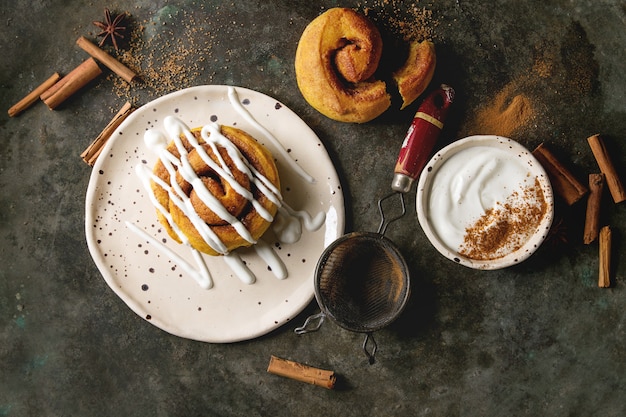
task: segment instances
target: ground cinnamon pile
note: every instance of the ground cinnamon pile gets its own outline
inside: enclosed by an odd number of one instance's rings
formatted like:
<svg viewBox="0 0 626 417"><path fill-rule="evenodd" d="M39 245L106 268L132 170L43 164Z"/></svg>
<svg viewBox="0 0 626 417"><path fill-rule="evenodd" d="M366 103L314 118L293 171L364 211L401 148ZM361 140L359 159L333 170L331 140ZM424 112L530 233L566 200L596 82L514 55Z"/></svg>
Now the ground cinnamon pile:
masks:
<svg viewBox="0 0 626 417"><path fill-rule="evenodd" d="M492 102L487 104L484 108L479 109L474 120L470 125L470 134L492 134L507 137L511 137L515 133L532 122L536 114L536 112L531 98L522 92L519 93L515 83L510 83L497 93Z"/></svg>
<svg viewBox="0 0 626 417"><path fill-rule="evenodd" d="M535 45L534 58L533 62L528 68L522 69L517 75L513 74L509 82L500 91L496 90L478 106L476 111L469 115L462 130L465 135L480 134L493 134L512 137L525 136L538 126L544 126L551 121L551 110L558 109L562 111L560 106L551 106L552 100L560 102L577 101L594 93L597 88L599 68L594 56L594 49L583 27L577 23L573 23L559 42L542 41Z"/></svg>
<svg viewBox="0 0 626 417"><path fill-rule="evenodd" d="M519 192L515 192L504 202L500 206L488 209L485 214L466 230L464 241L459 251L460 254L475 260L492 260L501 258L521 248L537 230L548 209L539 180L535 180L533 185L525 187Z"/></svg>

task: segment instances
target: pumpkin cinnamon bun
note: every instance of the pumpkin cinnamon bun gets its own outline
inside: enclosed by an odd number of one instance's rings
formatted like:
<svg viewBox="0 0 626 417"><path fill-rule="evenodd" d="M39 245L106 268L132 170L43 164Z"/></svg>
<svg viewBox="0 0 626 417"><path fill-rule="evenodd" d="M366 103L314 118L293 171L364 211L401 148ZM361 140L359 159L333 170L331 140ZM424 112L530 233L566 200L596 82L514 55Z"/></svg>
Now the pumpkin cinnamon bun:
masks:
<svg viewBox="0 0 626 417"><path fill-rule="evenodd" d="M295 70L298 87L306 101L314 108L329 118L343 122L364 123L372 120L384 113L391 105L391 99L386 82L374 76L385 76L377 73L383 50L383 41L378 28L365 16L350 8L331 8L310 22L303 32L298 44L295 57ZM433 77L436 64L435 45L429 41L412 41L409 46L409 52L406 62L391 75L403 100L401 110L413 103L426 89Z"/></svg>
<svg viewBox="0 0 626 417"><path fill-rule="evenodd" d="M156 200L167 212L157 211L157 216L171 237L179 242L186 241L194 248L209 255L224 255L235 249L255 244L270 226L281 202L278 171L271 153L251 135L239 129L228 126L207 125L201 128L188 129L183 123L174 118L168 121L171 131L178 133L174 138L159 154L160 158L153 169L154 176L151 185Z"/></svg>
<svg viewBox="0 0 626 417"><path fill-rule="evenodd" d="M353 10L346 8L332 8L319 16L310 23L303 32L296 51L295 64L297 83L304 97L310 105L326 116L339 121L361 123L372 120L384 112L391 105L391 96L387 93L385 82L373 78L381 57L383 44L381 35L376 27L369 19Z"/></svg>

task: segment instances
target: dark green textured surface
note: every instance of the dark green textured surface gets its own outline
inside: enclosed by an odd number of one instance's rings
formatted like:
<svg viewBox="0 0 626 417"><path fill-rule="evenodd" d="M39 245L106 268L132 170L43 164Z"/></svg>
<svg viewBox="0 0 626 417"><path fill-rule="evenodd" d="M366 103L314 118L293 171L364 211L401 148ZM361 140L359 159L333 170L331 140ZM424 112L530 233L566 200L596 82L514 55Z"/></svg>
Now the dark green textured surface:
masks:
<svg viewBox="0 0 626 417"><path fill-rule="evenodd" d="M388 234L404 253L414 278L410 304L398 321L375 334L379 347L376 364L369 366L359 347L363 338L327 322L318 333L298 337L292 330L318 309L314 302L289 324L259 339L233 344L206 344L173 337L136 316L108 287L91 260L84 237L84 197L91 169L78 157L128 97L141 106L160 93L138 85L124 98L115 94L114 77L102 77L51 113L41 102L16 118L8 118L6 110L55 71L67 73L88 56L73 43L80 34L93 38L92 20L102 19L102 6L91 1L37 1L0 4L0 129L0 416L285 416L308 415L359 416L626 416L626 307L624 243L626 208L604 197L603 222L612 224L614 235L614 281L610 289L597 288L597 244L581 244L584 203L556 209L567 228L568 244L545 244L536 255L517 267L490 272L468 270L445 259L428 243L415 218L412 192L407 217L390 227ZM375 202L388 192L393 164L416 105L402 112L393 109L379 119L363 125L342 124L323 117L306 103L296 87L293 59L297 42L305 26L322 11L335 5L367 9L382 27L391 17L410 22L412 7L428 9L439 60L435 81L454 85L459 98L439 146L473 132L471 124L477 113L507 87L530 98L537 115L531 124L512 137L532 149L543 141L582 179L599 170L585 139L594 133L603 133L619 173L626 179L626 7L619 1L503 1L371 2L297 1L118 1L107 5L115 11L128 11L136 23L146 23L145 40L158 36L207 42L209 55L201 70L178 87L214 83L247 87L275 97L299 114L324 142L341 177L346 198L348 230L376 230L379 218ZM329 391L265 373L270 354L337 371L341 378L337 390ZM184 21L193 18L197 30L191 34ZM550 72L539 71L538 63L549 64Z"/></svg>

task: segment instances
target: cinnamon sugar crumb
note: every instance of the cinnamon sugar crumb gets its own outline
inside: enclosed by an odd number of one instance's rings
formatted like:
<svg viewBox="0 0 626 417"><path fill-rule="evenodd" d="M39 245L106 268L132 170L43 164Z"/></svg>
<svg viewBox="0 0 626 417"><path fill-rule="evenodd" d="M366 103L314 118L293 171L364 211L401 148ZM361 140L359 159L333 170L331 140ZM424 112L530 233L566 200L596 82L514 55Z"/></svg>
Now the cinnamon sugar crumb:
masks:
<svg viewBox="0 0 626 417"><path fill-rule="evenodd" d="M432 11L424 7L418 6L417 2L411 2L399 0L377 0L371 1L365 0L359 4L357 8L383 28L396 35L408 42L412 41L433 40L435 36L434 29L438 26L438 22L434 17Z"/></svg>
<svg viewBox="0 0 626 417"><path fill-rule="evenodd" d="M135 24L130 35L129 49L119 53L118 59L138 74L141 80L142 92L147 95L146 99L152 99L171 92L192 86L196 79L202 76L210 78L204 81L210 83L212 74L207 74L205 67L211 55L214 38L211 33L201 32L202 25L197 24L194 15L180 9L174 11L174 14L182 14L181 23L176 25L168 25L166 20L155 18ZM110 76L116 94L121 97L133 102L138 99L132 95L137 93L136 87L122 81L118 77Z"/></svg>
<svg viewBox="0 0 626 417"><path fill-rule="evenodd" d="M460 254L475 260L489 260L498 259L522 248L537 230L548 209L540 183L536 178L534 184L523 188L521 192L515 192L504 202L498 207L488 209L482 217L477 220L474 224L467 228L463 243L459 251Z"/></svg>

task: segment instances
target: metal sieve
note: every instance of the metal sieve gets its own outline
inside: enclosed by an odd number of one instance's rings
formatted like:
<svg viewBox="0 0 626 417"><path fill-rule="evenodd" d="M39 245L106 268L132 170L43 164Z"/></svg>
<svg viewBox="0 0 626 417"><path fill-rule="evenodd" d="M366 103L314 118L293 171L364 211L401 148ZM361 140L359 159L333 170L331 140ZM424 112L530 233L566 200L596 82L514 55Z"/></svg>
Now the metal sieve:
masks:
<svg viewBox="0 0 626 417"><path fill-rule="evenodd" d="M378 205L381 221L377 232L352 232L337 239L324 250L316 266L315 277L315 295L321 312L307 318L303 326L296 328L295 333L302 334L318 330L327 316L341 327L347 330L365 334L363 349L370 363L374 363L377 345L372 333L390 324L399 316L408 300L410 292L410 273L404 258L393 242L384 236L389 224L403 217L406 212L404 196L411 188L429 158L454 95L454 91L448 86L442 85L425 99L418 110L404 140L394 171L392 186L393 193L379 200ZM387 218L383 204L395 194L400 195L400 213Z"/></svg>

